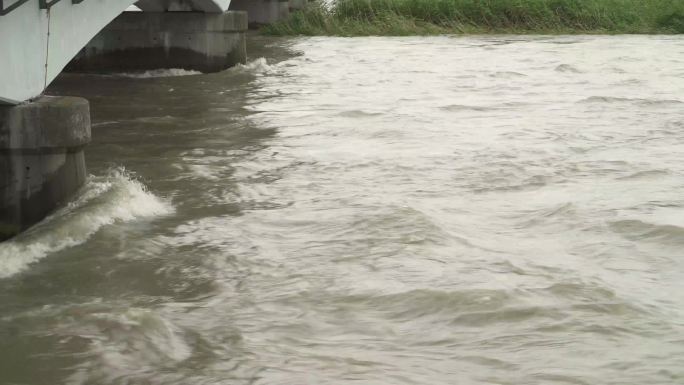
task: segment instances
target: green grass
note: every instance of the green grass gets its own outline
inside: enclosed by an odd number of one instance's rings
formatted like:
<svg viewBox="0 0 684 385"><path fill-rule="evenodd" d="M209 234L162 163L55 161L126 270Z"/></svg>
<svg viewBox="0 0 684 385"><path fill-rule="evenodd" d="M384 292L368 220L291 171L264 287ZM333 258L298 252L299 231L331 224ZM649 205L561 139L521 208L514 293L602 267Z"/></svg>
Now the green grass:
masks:
<svg viewBox="0 0 684 385"><path fill-rule="evenodd" d="M556 34L577 33L632 34L667 34L684 33L684 0L337 0L332 6L326 7L317 3L310 4L306 9L292 14L288 19L263 27L261 32L271 35L324 35L347 36L390 35L394 36L465 33L524 33Z"/></svg>

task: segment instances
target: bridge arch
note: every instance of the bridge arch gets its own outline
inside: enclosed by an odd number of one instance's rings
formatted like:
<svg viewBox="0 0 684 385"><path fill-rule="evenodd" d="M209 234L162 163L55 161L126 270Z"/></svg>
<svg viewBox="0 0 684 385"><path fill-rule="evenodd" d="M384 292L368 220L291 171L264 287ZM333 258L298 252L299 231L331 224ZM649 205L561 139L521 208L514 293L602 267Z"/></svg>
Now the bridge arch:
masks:
<svg viewBox="0 0 684 385"><path fill-rule="evenodd" d="M36 0L0 0L0 56L2 60L0 68L0 103L13 105L39 96L72 59L92 38L115 18L134 3L143 11L160 12L171 10L186 11L197 11L211 13L227 11L231 0Z"/></svg>

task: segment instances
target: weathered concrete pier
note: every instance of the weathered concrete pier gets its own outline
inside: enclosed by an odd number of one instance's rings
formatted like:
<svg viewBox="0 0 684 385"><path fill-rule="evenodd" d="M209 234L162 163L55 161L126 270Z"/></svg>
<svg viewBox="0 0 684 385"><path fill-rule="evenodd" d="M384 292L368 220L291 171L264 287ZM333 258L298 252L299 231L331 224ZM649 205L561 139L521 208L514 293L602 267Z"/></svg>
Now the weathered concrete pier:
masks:
<svg viewBox="0 0 684 385"><path fill-rule="evenodd" d="M0 241L10 238L42 219L56 208L67 202L85 181L86 171L83 149L91 140L89 103L86 99L70 97L51 97L43 96L34 101L14 107L0 107Z"/></svg>
<svg viewBox="0 0 684 385"><path fill-rule="evenodd" d="M217 72L246 61L246 47L247 13L243 11L229 11L222 13L173 12L125 12L116 18L91 40L69 64L66 69L73 71L129 71L168 68L180 68L205 72Z"/></svg>

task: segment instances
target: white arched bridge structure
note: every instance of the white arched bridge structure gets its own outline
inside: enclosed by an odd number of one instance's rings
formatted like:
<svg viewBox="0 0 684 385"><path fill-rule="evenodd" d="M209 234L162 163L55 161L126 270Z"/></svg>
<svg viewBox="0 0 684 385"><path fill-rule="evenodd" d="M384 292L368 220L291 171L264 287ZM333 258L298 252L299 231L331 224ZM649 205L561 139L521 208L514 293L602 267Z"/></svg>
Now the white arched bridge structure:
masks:
<svg viewBox="0 0 684 385"><path fill-rule="evenodd" d="M90 41L112 21L133 5L145 13L184 13L182 18L178 15L171 21L156 19L141 21L142 24L158 23L175 24L180 32L184 32L183 20L188 19L191 24L189 28L196 32L199 23L210 32L235 32L240 26L224 27L225 22L215 17L207 22L190 21L193 17L197 20L197 14L222 15L229 10L250 11L252 21L265 22L276 20L289 10L289 0L233 0L231 5L231 0L0 0L0 103L17 104L40 95L47 86ZM157 31L160 39L169 39L170 31ZM132 27L129 20L119 30ZM223 49L210 42L212 49ZM151 31L146 28L148 36Z"/></svg>
<svg viewBox="0 0 684 385"><path fill-rule="evenodd" d="M6 103L15 104L38 96L84 46L99 32L115 18L136 2L132 0L0 0L0 50L3 54L0 65L0 99ZM157 0L143 0L137 4L140 9L161 12L174 9L219 13L227 10L231 0L197 0L179 1Z"/></svg>
<svg viewBox="0 0 684 385"><path fill-rule="evenodd" d="M88 100L71 97L43 96L45 89L64 70L108 72L165 68L182 68L210 72L219 71L246 60L246 32L249 22L260 24L272 22L286 16L290 10L303 6L307 0L0 0L0 241L11 238L39 221L72 198L83 184L86 176L84 148L90 141L90 113ZM137 12L124 12L133 5L137 8Z"/></svg>

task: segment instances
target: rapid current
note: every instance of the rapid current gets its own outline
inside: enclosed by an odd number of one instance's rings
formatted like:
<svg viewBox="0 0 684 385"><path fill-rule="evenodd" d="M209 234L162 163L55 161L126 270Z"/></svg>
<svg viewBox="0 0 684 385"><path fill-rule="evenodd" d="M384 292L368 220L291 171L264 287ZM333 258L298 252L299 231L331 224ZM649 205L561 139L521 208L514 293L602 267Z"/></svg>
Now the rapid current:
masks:
<svg viewBox="0 0 684 385"><path fill-rule="evenodd" d="M84 96L92 102L93 140L86 153L90 178L78 197L69 205L23 235L0 245L0 385L315 385L628 384L633 385L684 384L684 38L659 36L533 36L272 39L251 36L250 63L218 74L203 75L179 70L139 74L63 75L49 90L52 94Z"/></svg>

